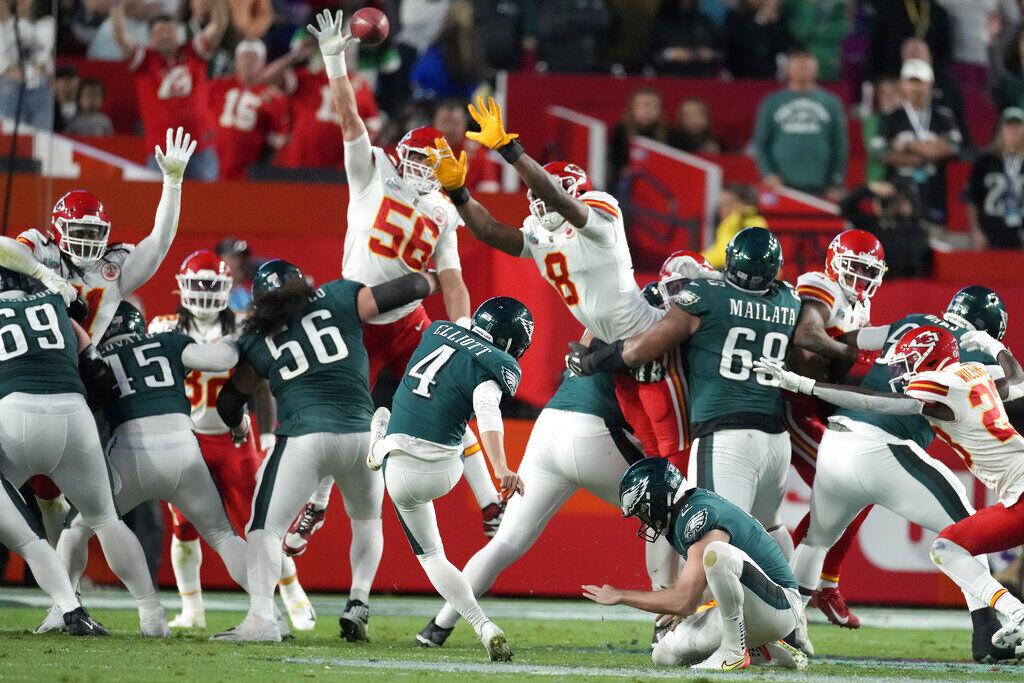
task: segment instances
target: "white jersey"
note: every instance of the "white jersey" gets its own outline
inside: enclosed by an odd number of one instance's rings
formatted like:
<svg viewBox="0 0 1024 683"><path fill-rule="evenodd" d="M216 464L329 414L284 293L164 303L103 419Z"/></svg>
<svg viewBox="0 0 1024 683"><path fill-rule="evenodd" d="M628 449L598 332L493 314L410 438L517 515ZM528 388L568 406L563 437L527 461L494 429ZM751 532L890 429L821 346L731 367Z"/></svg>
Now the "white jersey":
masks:
<svg viewBox="0 0 1024 683"><path fill-rule="evenodd" d="M195 433L214 435L227 433L228 428L221 419L216 409L216 403L219 392L231 375L231 371L219 372L202 372L191 369L185 379L186 393L191 405L191 415ZM187 330L179 329L179 316L175 314L157 316L150 322L147 332L152 333L166 332L178 329L199 343L213 342L225 336L219 322L206 323L194 318L194 325ZM234 339L239 335L233 334Z"/></svg>
<svg viewBox="0 0 1024 683"><path fill-rule="evenodd" d="M665 312L646 303L636 282L618 202L611 195L592 190L579 197L589 208L587 222L583 228L576 228L567 221L557 232L549 232L531 215L525 221L522 229L524 246L521 257L533 257L542 275L555 287L576 319L598 338L606 342L629 338L646 330L662 318Z"/></svg>
<svg viewBox="0 0 1024 683"><path fill-rule="evenodd" d="M826 323L826 333L834 338L844 333L863 328L870 324L870 298L851 303L837 281L820 271L812 271L800 275L797 281L797 293L802 301L813 301L824 304L829 310L829 317Z"/></svg>
<svg viewBox="0 0 1024 683"><path fill-rule="evenodd" d="M347 213L348 226L345 237L342 271L345 278L371 287L411 273L424 271L432 259L435 270L461 269L456 230L460 222L457 210L439 190L422 195L408 186L383 150L374 146L371 151L374 160L370 180L363 179L361 192L350 196ZM369 324L385 324L400 320L419 306L418 300L371 319ZM346 143L346 156L350 145Z"/></svg>
<svg viewBox="0 0 1024 683"><path fill-rule="evenodd" d="M979 480L996 493L1003 504L1009 506L1017 502L1024 490L1024 438L1014 430L1009 421L994 381L983 365L976 363L953 364L943 370L916 374L907 387L905 393L925 403L940 403L953 410L954 420L948 421L927 418L936 434L950 445Z"/></svg>
<svg viewBox="0 0 1024 683"><path fill-rule="evenodd" d="M58 274L76 288L88 307L88 314L82 326L95 344L102 337L114 315L118 306L131 291L123 291L121 285L126 259L134 248L132 244L119 244L108 249L102 258L85 266L80 274L71 272L56 242L37 230L31 229L18 236L17 241L28 246L32 251L35 259Z"/></svg>

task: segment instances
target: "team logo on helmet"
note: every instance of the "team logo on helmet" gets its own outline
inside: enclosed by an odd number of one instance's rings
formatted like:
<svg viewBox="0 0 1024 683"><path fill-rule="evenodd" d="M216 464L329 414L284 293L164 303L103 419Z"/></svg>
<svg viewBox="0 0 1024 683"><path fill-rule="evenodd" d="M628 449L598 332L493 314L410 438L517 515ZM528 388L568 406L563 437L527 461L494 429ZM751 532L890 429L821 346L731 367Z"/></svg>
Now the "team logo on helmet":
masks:
<svg viewBox="0 0 1024 683"><path fill-rule="evenodd" d="M700 537L706 524L708 517L708 512L707 508L702 508L688 520L684 528L684 539L688 541L693 541Z"/></svg>
<svg viewBox="0 0 1024 683"><path fill-rule="evenodd" d="M100 273L103 278L109 281L115 281L120 277L121 269L118 264L111 262L105 262L100 269Z"/></svg>
<svg viewBox="0 0 1024 683"><path fill-rule="evenodd" d="M649 505L647 501L648 478L643 478L621 494L622 512L625 517L636 515L642 520L649 518Z"/></svg>

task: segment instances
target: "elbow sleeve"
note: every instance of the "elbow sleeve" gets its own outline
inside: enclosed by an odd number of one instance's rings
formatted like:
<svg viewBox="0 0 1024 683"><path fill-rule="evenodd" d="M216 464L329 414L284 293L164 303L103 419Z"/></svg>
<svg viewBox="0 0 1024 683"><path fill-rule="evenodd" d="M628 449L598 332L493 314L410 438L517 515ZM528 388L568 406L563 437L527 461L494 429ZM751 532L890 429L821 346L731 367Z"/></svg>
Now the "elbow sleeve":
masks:
<svg viewBox="0 0 1024 683"><path fill-rule="evenodd" d="M240 391L230 378L220 390L217 400L217 411L219 416L229 428L237 426L243 420L244 408L250 396Z"/></svg>
<svg viewBox="0 0 1024 683"><path fill-rule="evenodd" d="M379 312L383 313L424 298L430 295L430 283L426 278L417 273L412 273L370 288Z"/></svg>
<svg viewBox="0 0 1024 683"><path fill-rule="evenodd" d="M490 380L477 386L473 394L473 404L477 419L478 428L481 433L492 432L503 433L503 423L500 408L500 402L502 393L496 382Z"/></svg>

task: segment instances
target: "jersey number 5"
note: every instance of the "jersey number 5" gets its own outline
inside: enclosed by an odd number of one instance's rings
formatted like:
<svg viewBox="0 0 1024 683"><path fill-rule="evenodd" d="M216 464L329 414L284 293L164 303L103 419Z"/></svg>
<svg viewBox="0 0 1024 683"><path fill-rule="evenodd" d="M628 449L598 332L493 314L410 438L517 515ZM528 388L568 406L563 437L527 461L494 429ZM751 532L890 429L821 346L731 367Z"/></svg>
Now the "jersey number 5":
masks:
<svg viewBox="0 0 1024 683"><path fill-rule="evenodd" d="M425 229L436 240L439 234L437 226L422 216L418 216L413 224L412 231L407 240L405 230L399 225L391 221L391 214L394 213L409 220L415 212L414 208L384 196L373 224L373 229L380 231L390 238L387 243L377 236L371 236L368 245L370 251L386 258L401 258L411 268L416 271L424 271L433 252L433 245L424 238Z"/></svg>
<svg viewBox="0 0 1024 683"><path fill-rule="evenodd" d="M558 290L567 306L576 306L579 302L579 295L575 284L571 281L565 256L562 252L552 252L544 258L546 276Z"/></svg>

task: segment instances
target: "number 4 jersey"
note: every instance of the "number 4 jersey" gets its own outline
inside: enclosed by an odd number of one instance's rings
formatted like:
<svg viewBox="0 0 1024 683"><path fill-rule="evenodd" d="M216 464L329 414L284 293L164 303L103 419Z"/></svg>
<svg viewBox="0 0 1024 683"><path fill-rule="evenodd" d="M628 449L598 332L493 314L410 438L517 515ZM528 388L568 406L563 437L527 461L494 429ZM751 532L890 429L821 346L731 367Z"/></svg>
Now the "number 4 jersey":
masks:
<svg viewBox="0 0 1024 683"><path fill-rule="evenodd" d="M296 436L314 433L348 433L368 431L373 408L368 382L369 368L368 356L362 341L362 324L358 315L357 296L362 284L344 278L327 283L316 290L305 307L290 319L284 329L271 336L262 336L252 332L244 333L238 341L241 358L249 362L259 374L268 379L271 392L276 400L279 424L275 433L280 436Z"/></svg>
<svg viewBox="0 0 1024 683"><path fill-rule="evenodd" d="M26 297L15 299L0 299L0 398L16 392L35 394L51 394L72 393L85 395L85 388L79 376L78 363L78 340L63 300L57 293L43 292Z"/></svg>
<svg viewBox="0 0 1024 683"><path fill-rule="evenodd" d="M946 406L955 414L952 421L940 420L926 416L936 434L950 445L979 480L996 493L1003 504L1009 506L1017 502L1024 490L1024 440L1010 424L993 379L980 363L963 363L950 366L939 371L925 372L916 375L906 388L905 393L927 404L939 403Z"/></svg>

